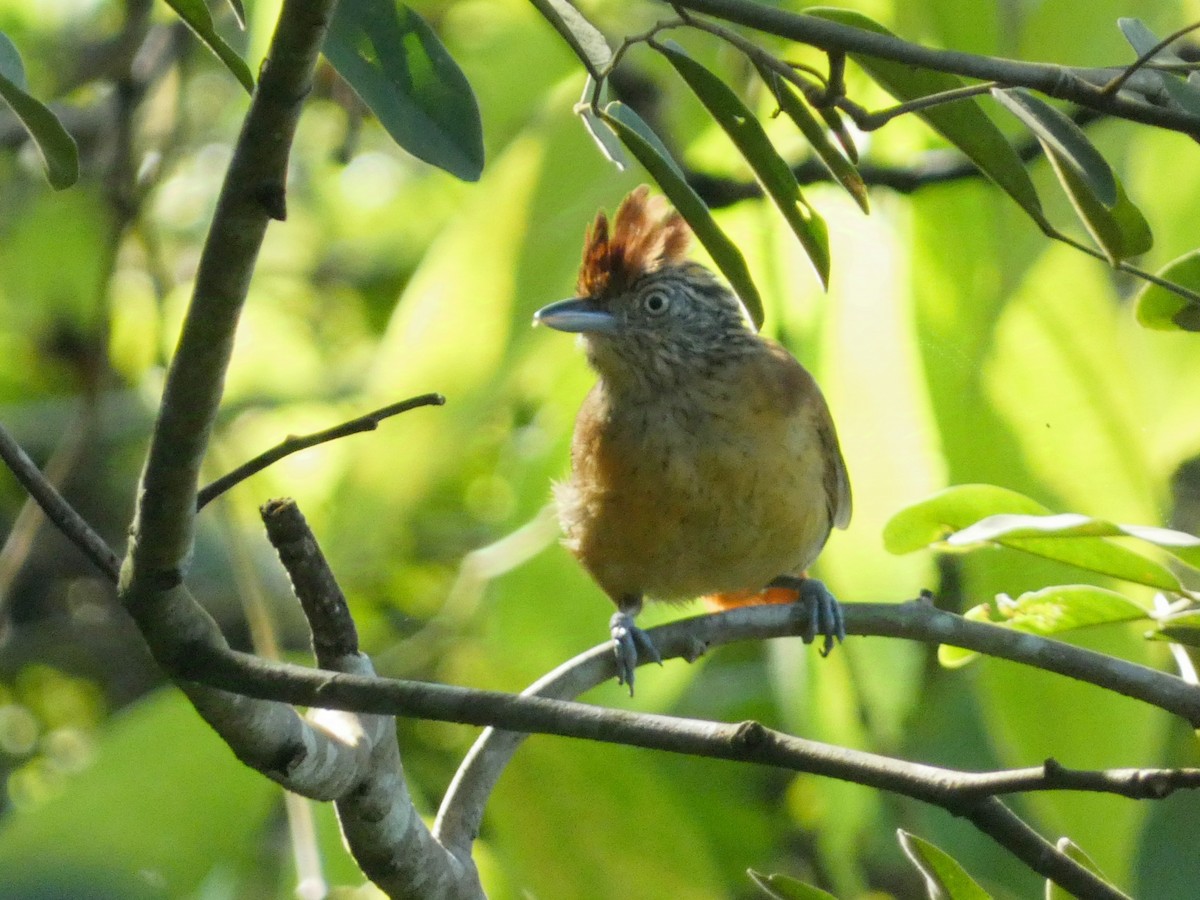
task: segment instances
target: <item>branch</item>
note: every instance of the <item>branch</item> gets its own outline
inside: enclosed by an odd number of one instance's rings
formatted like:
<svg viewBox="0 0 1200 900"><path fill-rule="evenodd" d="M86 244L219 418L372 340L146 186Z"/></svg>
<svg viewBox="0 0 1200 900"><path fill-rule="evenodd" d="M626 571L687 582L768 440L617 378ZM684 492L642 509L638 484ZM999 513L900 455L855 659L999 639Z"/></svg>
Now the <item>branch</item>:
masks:
<svg viewBox="0 0 1200 900"><path fill-rule="evenodd" d="M241 482L291 454L327 442L355 434L376 430L381 421L414 408L433 405L438 406L444 405L445 399L441 394L429 393L396 403L322 431L303 436L290 436L276 446L253 458L230 472L207 485L197 493L196 502L197 512L213 500Z"/></svg>
<svg viewBox="0 0 1200 900"><path fill-rule="evenodd" d="M169 371L140 486L122 587L122 599L131 610L159 604L165 591L180 583L192 545L198 476L222 394L238 321L256 260L269 220L285 218L285 181L290 148L333 6L333 0L285 0L268 53L224 181L198 267L194 290Z"/></svg>
<svg viewBox="0 0 1200 900"><path fill-rule="evenodd" d="M114 583L117 579L120 567L119 557L64 498L23 450L4 426L0 424L0 457L54 525L73 543Z"/></svg>
<svg viewBox="0 0 1200 900"><path fill-rule="evenodd" d="M887 34L863 30L810 15L800 14L746 0L670 0L670 5L708 15L819 48L829 53L860 54L986 81L996 81L1008 86L1023 86L1042 93L1121 118L1184 133L1200 139L1200 116L1103 91L1112 79L1113 69L1070 68L1051 64L1022 62L996 57L930 48Z"/></svg>
<svg viewBox="0 0 1200 900"><path fill-rule="evenodd" d="M393 717L318 710L309 715L313 722L368 743L369 751L352 787L334 801L347 845L368 878L392 897L482 897L482 890L469 848L461 854L451 853L436 840L422 820L407 791ZM358 652L357 633L345 599L302 514L292 500L274 500L261 508L268 535L290 577L309 624L318 665L327 670L370 677L376 673L368 659Z"/></svg>

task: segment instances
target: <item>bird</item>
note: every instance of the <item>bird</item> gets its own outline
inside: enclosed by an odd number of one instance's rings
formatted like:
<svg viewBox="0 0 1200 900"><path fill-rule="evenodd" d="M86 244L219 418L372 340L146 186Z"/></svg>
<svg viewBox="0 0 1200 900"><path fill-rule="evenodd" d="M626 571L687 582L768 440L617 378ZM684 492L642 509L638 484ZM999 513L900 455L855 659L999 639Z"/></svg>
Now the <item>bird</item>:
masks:
<svg viewBox="0 0 1200 900"><path fill-rule="evenodd" d="M713 611L758 603L803 603L806 643L823 635L823 657L846 635L841 607L824 585L806 574L834 528L848 527L852 506L849 478L829 408L813 377L781 344L756 332L736 295L706 267L687 258L692 232L680 214L643 184L624 197L611 222L602 209L586 231L575 296L537 310L533 324L578 334L597 380L580 408L573 430L570 477L552 486L565 545L618 608L609 621L618 680L632 691L640 656L661 664L660 652L634 620L647 599L678 604L702 597Z"/></svg>

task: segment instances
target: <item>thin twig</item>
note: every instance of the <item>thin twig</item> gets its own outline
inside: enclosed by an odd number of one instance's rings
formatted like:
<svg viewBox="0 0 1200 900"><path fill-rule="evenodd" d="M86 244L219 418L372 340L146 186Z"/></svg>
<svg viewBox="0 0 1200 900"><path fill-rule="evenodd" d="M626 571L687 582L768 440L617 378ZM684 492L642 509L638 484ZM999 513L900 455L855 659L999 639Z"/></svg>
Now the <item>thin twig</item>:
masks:
<svg viewBox="0 0 1200 900"><path fill-rule="evenodd" d="M95 564L110 581L116 583L120 570L120 558L64 498L23 450L4 426L0 424L0 457L41 508L51 522Z"/></svg>
<svg viewBox="0 0 1200 900"><path fill-rule="evenodd" d="M1175 109L1159 106L1122 95L1103 94L1102 87L1112 79L1105 69L1070 68L1058 65L1024 62L957 51L935 49L906 41L893 35L860 29L811 15L798 13L748 0L671 0L671 5L810 45L824 51L871 56L919 67L1012 86L1021 86L1125 119L1176 131L1200 138L1200 117Z"/></svg>
<svg viewBox="0 0 1200 900"><path fill-rule="evenodd" d="M1199 28L1200 28L1200 21L1190 25L1182 27L1157 43L1146 52L1142 54L1131 64L1109 82L1101 88L1101 92L1110 95L1116 94L1138 70L1145 66L1160 52L1168 47L1181 37Z"/></svg>
<svg viewBox="0 0 1200 900"><path fill-rule="evenodd" d="M409 410L424 406L443 406L446 398L436 393L429 393L396 403L322 431L303 436L290 436L274 447L262 453L205 486L197 493L196 504L197 511L239 483L289 455L314 446L355 434L376 430L383 420Z"/></svg>

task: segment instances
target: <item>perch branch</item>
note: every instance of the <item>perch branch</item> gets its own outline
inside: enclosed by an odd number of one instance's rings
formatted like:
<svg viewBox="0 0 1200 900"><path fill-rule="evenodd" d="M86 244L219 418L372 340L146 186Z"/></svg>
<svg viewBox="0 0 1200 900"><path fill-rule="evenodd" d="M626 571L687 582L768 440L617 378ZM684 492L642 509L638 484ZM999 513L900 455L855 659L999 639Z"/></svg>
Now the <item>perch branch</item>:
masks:
<svg viewBox="0 0 1200 900"><path fill-rule="evenodd" d="M383 420L418 407L444 405L446 399L440 394L430 393L408 399L385 407L330 428L304 436L290 436L274 447L251 459L202 488L196 496L196 510L200 510L213 500L241 482L291 454L328 442L355 434L376 430Z"/></svg>

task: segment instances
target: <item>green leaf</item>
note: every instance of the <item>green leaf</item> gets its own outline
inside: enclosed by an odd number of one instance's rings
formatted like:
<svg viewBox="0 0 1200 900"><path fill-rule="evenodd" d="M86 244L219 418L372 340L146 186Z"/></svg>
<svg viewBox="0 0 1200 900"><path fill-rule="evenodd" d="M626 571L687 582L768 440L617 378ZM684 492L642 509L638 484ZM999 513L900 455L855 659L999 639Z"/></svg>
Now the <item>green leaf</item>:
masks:
<svg viewBox="0 0 1200 900"><path fill-rule="evenodd" d="M1067 513L1052 515L1023 515L1001 514L991 516L949 537L947 543L957 545L988 541L1003 543L1011 539L1026 538L1131 537L1157 546L1194 568L1200 568L1200 539L1190 534L1157 526L1123 525L1079 514Z"/></svg>
<svg viewBox="0 0 1200 900"><path fill-rule="evenodd" d="M992 95L1030 128L1041 144L1053 169L1085 227L1114 266L1121 260L1147 252L1154 242L1147 221L1129 199L1114 173L1080 128L1066 116L1026 91L993 89Z"/></svg>
<svg viewBox="0 0 1200 900"><path fill-rule="evenodd" d="M370 109L397 144L415 156L468 182L479 179L485 159L478 103L467 80L431 27L410 8L393 0L343 0L338 4L322 49L330 62Z"/></svg>
<svg viewBox="0 0 1200 900"><path fill-rule="evenodd" d="M71 186L78 180L78 151L75 141L49 109L25 91L26 81L24 69L19 53L9 38L0 31L0 96L10 107L32 139L42 158L47 179L54 189L61 190Z"/></svg>
<svg viewBox="0 0 1200 900"><path fill-rule="evenodd" d="M1147 634L1150 639L1169 641L1193 647L1200 648L1200 611L1194 610L1189 610L1164 619L1159 623L1159 627Z"/></svg>
<svg viewBox="0 0 1200 900"><path fill-rule="evenodd" d="M1106 878L1097 865L1085 851L1067 837L1062 837L1056 843L1056 848L1075 862L1102 879ZM1075 900L1075 895L1065 890L1048 879L1045 883L1045 900Z"/></svg>
<svg viewBox="0 0 1200 900"><path fill-rule="evenodd" d="M1001 594L994 603L979 604L964 613L964 618L1003 626L1018 631L1044 636L1048 636L1080 628L1136 621L1148 618L1148 610L1118 592L1090 585L1060 585L1022 594L1015 600ZM943 645L939 650L939 661L950 667L956 667L974 658L976 652Z"/></svg>
<svg viewBox="0 0 1200 900"><path fill-rule="evenodd" d="M1129 200L1119 179L1114 175L1117 192L1117 202L1110 208L1099 201L1073 167L1065 164L1056 153L1046 147L1048 160L1081 220L1110 263L1115 266L1119 261L1144 253L1153 246L1153 238L1148 223L1138 208Z"/></svg>
<svg viewBox="0 0 1200 900"><path fill-rule="evenodd" d="M591 102L595 86L594 78L588 75L580 102L576 104L575 111L580 117L586 130L604 157L616 166L622 172L628 168L629 162L621 144L612 129L605 124L593 110ZM607 81L601 88L601 98L607 94Z"/></svg>
<svg viewBox="0 0 1200 900"><path fill-rule="evenodd" d="M578 57L585 62L591 77L600 77L612 62L612 52L603 34L567 0L532 0L533 5L566 41Z"/></svg>
<svg viewBox="0 0 1200 900"><path fill-rule="evenodd" d="M1070 118L1024 89L1018 88L1007 89L993 88L990 94L1029 128L1048 153L1056 157L1064 164L1072 168L1099 202L1110 208L1117 204L1117 186L1112 170L1084 133Z"/></svg>
<svg viewBox="0 0 1200 900"><path fill-rule="evenodd" d="M775 900L836 900L835 896L825 891L802 882L790 876L779 874L764 875L750 868L747 873L753 882L761 889L763 893Z"/></svg>
<svg viewBox="0 0 1200 900"><path fill-rule="evenodd" d="M968 98L918 111L917 115L962 152L990 179L1009 195L1039 226L1049 226L1032 182L1018 154L976 101ZM878 83L899 101L904 102L964 87L964 82L956 76L862 54L852 54L852 58ZM805 13L864 30L894 36L890 30L866 16L850 10L827 8L810 8Z"/></svg>
<svg viewBox="0 0 1200 900"><path fill-rule="evenodd" d="M1135 298L1136 319L1145 327L1160 330L1200 331L1200 305L1158 284L1147 283ZM1156 274L1160 278L1194 291L1200 291L1200 250L1194 250L1174 260Z"/></svg>
<svg viewBox="0 0 1200 900"><path fill-rule="evenodd" d="M899 555L919 550L943 540L951 534L987 516L1000 511L1035 514L1049 512L1045 507L1028 497L1015 491L989 484L967 484L947 488L925 499L898 511L884 526L883 537L885 547L889 552Z"/></svg>
<svg viewBox="0 0 1200 900"><path fill-rule="evenodd" d="M254 78L247 64L241 57L216 31L212 17L204 0L165 0L168 4L205 45L218 57L249 93L254 91Z"/></svg>
<svg viewBox="0 0 1200 900"><path fill-rule="evenodd" d="M729 238L719 229L706 205L687 182L686 177L659 138L633 110L618 101L606 105L600 116L654 179L691 228L742 302L756 327L761 327L763 316L762 303L741 253Z"/></svg>
<svg viewBox="0 0 1200 900"><path fill-rule="evenodd" d="M952 487L896 513L884 527L884 544L890 552L901 554L940 542L940 549L964 550L969 543L984 541L1072 565L1090 571L1173 592L1181 592L1182 586L1177 577L1166 567L1103 536L1068 536L1050 537L1040 530L1024 534L1010 534L1003 531L969 531L970 526L997 515L1040 517L1050 516L1050 510L1019 493L995 486L975 484ZM964 531L966 538L957 535Z"/></svg>
<svg viewBox="0 0 1200 900"><path fill-rule="evenodd" d="M678 45L652 43L653 47L669 60L708 111L731 139L754 172L757 179L777 207L804 248L823 285L828 286L830 263L828 232L825 222L805 199L788 163L775 150L760 122L738 97L720 78L686 54Z"/></svg>
<svg viewBox="0 0 1200 900"><path fill-rule="evenodd" d="M796 92L775 72L755 60L756 67L784 113L795 123L832 176L849 192L864 213L870 213L867 189L855 165L833 146L827 135L826 129Z"/></svg>
<svg viewBox="0 0 1200 900"><path fill-rule="evenodd" d="M991 896L979 886L955 859L935 845L904 830L897 830L898 838L905 853L924 877L928 897L932 900L991 900Z"/></svg>
<svg viewBox="0 0 1200 900"><path fill-rule="evenodd" d="M1141 71L1150 73L1158 78L1164 89L1171 98L1181 109L1194 115L1200 115L1200 91L1195 84L1169 72L1143 67ZM1160 39L1137 18L1118 18L1118 27L1140 58L1161 43ZM1153 56L1154 61L1162 63L1183 64L1184 60L1166 48L1162 48Z"/></svg>

